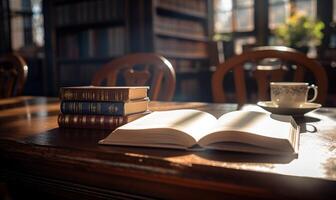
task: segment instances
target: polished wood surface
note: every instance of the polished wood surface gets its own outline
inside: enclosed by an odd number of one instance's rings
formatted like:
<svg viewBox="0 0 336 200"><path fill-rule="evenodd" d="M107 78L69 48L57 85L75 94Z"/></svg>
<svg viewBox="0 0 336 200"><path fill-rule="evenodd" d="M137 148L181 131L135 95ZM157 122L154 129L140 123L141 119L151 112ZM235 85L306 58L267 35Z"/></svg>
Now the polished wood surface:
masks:
<svg viewBox="0 0 336 200"><path fill-rule="evenodd" d="M232 70L234 75L235 93L236 102L242 105L248 102L246 81L245 78L246 77L244 67L248 63L254 67L250 70L252 71L256 80L258 92L258 100L268 100L267 96L269 93L269 83L272 81L283 81L286 73L292 71L287 67L295 64L296 68L291 81L299 82L303 82L306 72L310 72L315 78L315 83L319 89L318 95L316 101L322 104L325 102L327 96L328 86L328 78L325 70L319 63L314 60L309 58L302 53L287 47L265 46L267 47L257 47L231 58L225 62L218 65L217 69L212 78L212 92L214 102L223 103L228 99L223 84L224 79ZM268 58L269 59L276 59L280 61L278 68L268 69L273 66L265 66L269 68L259 68L261 62Z"/></svg>
<svg viewBox="0 0 336 200"><path fill-rule="evenodd" d="M118 85L118 80L124 81L123 85L132 86L143 86L145 85L150 86L149 94L150 100L156 100L167 101L171 100L174 95L176 79L175 75L175 71L170 62L165 58L157 54L151 53L137 53L135 54L130 54L114 60L104 65L94 76L91 84L97 86L104 85L104 80L106 86L114 86Z"/></svg>
<svg viewBox="0 0 336 200"><path fill-rule="evenodd" d="M28 71L28 67L25 61L20 55L13 53L9 54L7 54L0 56L0 98L3 98L17 96L21 95L24 87L25 82L27 78Z"/></svg>
<svg viewBox="0 0 336 200"><path fill-rule="evenodd" d="M59 112L59 103L57 99L38 97L18 97L0 101L0 157L1 161L0 176L9 186L18 185L32 186L31 191L38 189L62 198L78 198L83 196L87 199L132 198L167 198L171 199L182 198L208 199L212 198L251 199L262 198L285 199L331 199L336 197L336 122L336 108L322 108L295 120L301 125L300 145L298 158L266 156L228 152L208 151L197 152L149 148L141 148L97 145L97 142L108 135L110 131L85 130L73 129L60 129L57 125L57 116ZM196 103L150 102L150 110L161 110L187 108L198 109L211 113L217 117L224 113L238 109L261 110L253 105L248 105L238 108L236 104L216 104Z"/></svg>

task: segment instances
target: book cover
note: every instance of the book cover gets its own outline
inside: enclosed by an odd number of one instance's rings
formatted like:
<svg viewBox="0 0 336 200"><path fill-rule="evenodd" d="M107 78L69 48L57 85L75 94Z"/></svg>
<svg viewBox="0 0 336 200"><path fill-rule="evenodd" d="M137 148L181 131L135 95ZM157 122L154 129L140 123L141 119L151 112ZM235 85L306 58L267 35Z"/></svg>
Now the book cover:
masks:
<svg viewBox="0 0 336 200"><path fill-rule="evenodd" d="M63 114L59 114L58 119L58 123L59 127L64 128L75 128L96 129L100 129L113 130L120 126L139 118L144 116L150 112L142 112L144 113L140 113L124 116L117 116L95 115L79 115Z"/></svg>
<svg viewBox="0 0 336 200"><path fill-rule="evenodd" d="M93 86L80 86L78 87L62 87L60 90L60 99L67 101L127 101L139 99L143 99L147 97L147 92L149 88L148 86L130 87L115 87Z"/></svg>
<svg viewBox="0 0 336 200"><path fill-rule="evenodd" d="M64 114L73 114L96 115L116 115L120 116L125 115L147 111L148 107L148 102L149 102L148 98L139 101L117 102L97 102L93 101L89 102L77 101L62 101L61 104L61 112Z"/></svg>

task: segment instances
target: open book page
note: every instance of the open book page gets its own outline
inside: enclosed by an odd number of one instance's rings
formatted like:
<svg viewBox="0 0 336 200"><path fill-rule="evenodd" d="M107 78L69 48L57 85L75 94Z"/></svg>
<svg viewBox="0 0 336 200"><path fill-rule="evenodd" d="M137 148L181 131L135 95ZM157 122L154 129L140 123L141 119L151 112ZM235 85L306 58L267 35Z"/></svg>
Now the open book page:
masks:
<svg viewBox="0 0 336 200"><path fill-rule="evenodd" d="M212 129L212 133L199 141L200 146L205 146L213 144L211 143L230 142L242 143L272 149L277 149L283 151L287 149L293 152L295 147L294 143L296 130L297 127L292 122L292 117L288 116L273 115L266 113L250 111L235 111L226 114L220 117L216 126Z"/></svg>
<svg viewBox="0 0 336 200"><path fill-rule="evenodd" d="M211 128L217 123L217 119L215 117L208 113L196 110L185 109L181 110L161 111L154 112L118 128L106 138L99 143L106 144L135 145L139 144L139 146L162 146L178 145L186 147L189 147L195 144L201 138L208 133Z"/></svg>

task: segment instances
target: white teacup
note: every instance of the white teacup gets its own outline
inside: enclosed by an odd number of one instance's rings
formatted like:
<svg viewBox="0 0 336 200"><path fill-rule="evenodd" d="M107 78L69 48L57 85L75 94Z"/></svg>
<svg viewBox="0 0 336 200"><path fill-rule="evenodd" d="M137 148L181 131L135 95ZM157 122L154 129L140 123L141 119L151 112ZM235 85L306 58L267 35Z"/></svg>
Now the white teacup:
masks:
<svg viewBox="0 0 336 200"><path fill-rule="evenodd" d="M275 104L280 107L285 107L290 108L301 107L307 102L313 102L316 98L318 93L317 88L317 86L313 85L308 86L310 85L308 83L302 82L272 82L270 83L271 91L271 101ZM313 98L308 100L307 98L309 89L313 89L314 90L314 94Z"/></svg>

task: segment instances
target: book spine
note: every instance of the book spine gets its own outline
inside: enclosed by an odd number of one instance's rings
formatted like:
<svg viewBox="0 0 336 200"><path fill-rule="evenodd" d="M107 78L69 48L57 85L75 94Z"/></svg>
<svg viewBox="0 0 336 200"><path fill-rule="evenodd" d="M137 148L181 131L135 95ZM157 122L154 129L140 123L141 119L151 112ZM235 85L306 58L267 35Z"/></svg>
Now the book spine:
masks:
<svg viewBox="0 0 336 200"><path fill-rule="evenodd" d="M60 92L60 96L61 100L74 101L125 101L129 100L129 95L128 97L129 91L127 90L116 90L112 91L102 90L96 90L76 89L65 89L61 88Z"/></svg>
<svg viewBox="0 0 336 200"><path fill-rule="evenodd" d="M75 114L102 115L118 115L120 116L125 114L124 106L124 102L89 102L69 101L62 101L61 104L61 112L64 114Z"/></svg>
<svg viewBox="0 0 336 200"><path fill-rule="evenodd" d="M102 116L96 115L77 115L59 114L58 119L58 123L59 127L66 128L78 128L99 129L106 129L113 130L127 122L126 118L122 116L106 116L100 115Z"/></svg>

